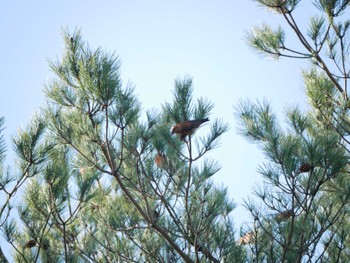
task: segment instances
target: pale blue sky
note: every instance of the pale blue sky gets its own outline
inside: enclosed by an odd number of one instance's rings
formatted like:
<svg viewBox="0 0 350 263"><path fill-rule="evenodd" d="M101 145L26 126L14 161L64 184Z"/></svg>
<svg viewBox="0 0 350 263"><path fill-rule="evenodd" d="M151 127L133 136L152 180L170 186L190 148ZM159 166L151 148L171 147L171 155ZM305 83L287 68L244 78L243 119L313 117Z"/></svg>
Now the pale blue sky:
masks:
<svg viewBox="0 0 350 263"><path fill-rule="evenodd" d="M159 109L165 101L171 101L174 79L188 75L194 78L195 95L206 97L214 103L215 107L210 118L221 118L231 126L230 131L223 136L221 146L210 154L221 163L222 169L214 178L217 183L228 187L230 195L240 207L233 213L238 228L247 215L241 205L242 199L250 195L254 183L258 180L257 167L264 159L257 146L249 143L237 133L233 107L241 98L264 99L271 101L275 111L281 115L285 106L298 103L304 108L306 101L300 69L308 66L306 61L281 60L277 61L259 57L246 43L245 36L252 26L260 24L265 21L276 25L283 21L279 16L273 15L249 0L220 0L216 1L202 0L155 1L127 0L94 1L90 0L62 1L13 1L0 2L0 89L1 93L0 114L6 117L6 138L8 142L18 128L26 125L34 112L44 104L43 87L52 76L46 59L55 59L62 54L63 44L61 32L63 27L67 26L73 31L75 27L81 28L84 40L88 41L91 47L101 47L105 50L117 53L122 61L121 71L124 82L132 82L145 110L154 107ZM301 7L298 12L298 18L303 19L311 16L310 1L302 1Z"/></svg>

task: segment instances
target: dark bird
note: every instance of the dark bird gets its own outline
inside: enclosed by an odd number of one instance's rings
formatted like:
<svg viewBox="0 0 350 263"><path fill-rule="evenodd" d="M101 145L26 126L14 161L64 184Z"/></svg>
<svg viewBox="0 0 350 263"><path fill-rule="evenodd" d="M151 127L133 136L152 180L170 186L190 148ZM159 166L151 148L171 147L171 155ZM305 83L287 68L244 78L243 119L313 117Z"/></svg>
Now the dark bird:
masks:
<svg viewBox="0 0 350 263"><path fill-rule="evenodd" d="M180 140L184 140L184 139L187 135L191 135L199 126L205 122L209 121L209 118L205 118L205 119L192 120L186 121L181 122L177 124L172 127L172 132L170 133L175 134L173 133L179 134Z"/></svg>

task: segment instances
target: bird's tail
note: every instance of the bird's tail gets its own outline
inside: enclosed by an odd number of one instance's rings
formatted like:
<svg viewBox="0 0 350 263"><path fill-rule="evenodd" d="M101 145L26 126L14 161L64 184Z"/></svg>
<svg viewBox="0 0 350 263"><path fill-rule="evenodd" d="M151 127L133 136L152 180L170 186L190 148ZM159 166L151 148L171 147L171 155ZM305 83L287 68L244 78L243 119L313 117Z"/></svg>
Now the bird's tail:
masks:
<svg viewBox="0 0 350 263"><path fill-rule="evenodd" d="M201 120L201 124L202 123L209 121L209 120L208 116L207 118Z"/></svg>

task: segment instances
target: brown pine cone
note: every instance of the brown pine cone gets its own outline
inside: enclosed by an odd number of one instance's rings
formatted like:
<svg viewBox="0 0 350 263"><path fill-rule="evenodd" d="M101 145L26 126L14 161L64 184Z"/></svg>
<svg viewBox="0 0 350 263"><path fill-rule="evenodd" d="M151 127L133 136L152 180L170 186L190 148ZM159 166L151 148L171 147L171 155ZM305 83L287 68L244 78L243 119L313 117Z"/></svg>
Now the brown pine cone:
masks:
<svg viewBox="0 0 350 263"><path fill-rule="evenodd" d="M308 172L312 169L312 165L310 163L304 162L302 163L301 164L299 168L299 172L303 173Z"/></svg>
<svg viewBox="0 0 350 263"><path fill-rule="evenodd" d="M35 246L36 246L36 241L33 239L29 240L27 243L26 241L25 248L31 248Z"/></svg>
<svg viewBox="0 0 350 263"><path fill-rule="evenodd" d="M164 168L164 166L166 162L166 158L164 154L160 154L160 153L155 156L155 161L156 165L160 168Z"/></svg>
<svg viewBox="0 0 350 263"><path fill-rule="evenodd" d="M284 211L280 213L275 216L275 220L278 222L280 222L288 220L293 214L294 213L293 210L287 210L285 211Z"/></svg>

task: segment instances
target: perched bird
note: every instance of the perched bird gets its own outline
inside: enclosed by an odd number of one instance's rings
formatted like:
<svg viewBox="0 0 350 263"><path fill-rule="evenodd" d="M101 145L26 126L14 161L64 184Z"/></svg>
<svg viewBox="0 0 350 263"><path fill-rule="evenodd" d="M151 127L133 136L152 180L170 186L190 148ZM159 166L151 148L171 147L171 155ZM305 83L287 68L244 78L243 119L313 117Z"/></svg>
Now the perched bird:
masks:
<svg viewBox="0 0 350 263"><path fill-rule="evenodd" d="M191 135L199 126L205 122L209 121L208 117L204 119L193 120L185 121L181 122L177 124L172 127L172 132L170 133L175 134L173 133L179 134L180 140L184 140L184 139L187 135Z"/></svg>

